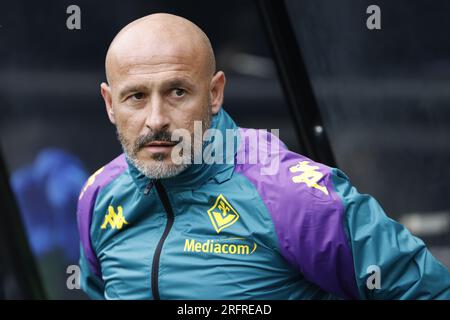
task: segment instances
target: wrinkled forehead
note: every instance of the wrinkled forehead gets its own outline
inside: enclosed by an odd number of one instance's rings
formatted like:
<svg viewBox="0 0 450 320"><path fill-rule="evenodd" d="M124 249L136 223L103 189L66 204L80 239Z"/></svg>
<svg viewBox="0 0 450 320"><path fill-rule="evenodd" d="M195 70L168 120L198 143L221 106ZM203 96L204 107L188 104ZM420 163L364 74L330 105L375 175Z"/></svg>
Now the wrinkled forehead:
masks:
<svg viewBox="0 0 450 320"><path fill-rule="evenodd" d="M135 76L156 76L169 75L172 73L182 73L190 77L195 81L199 80L205 72L207 62L205 53L201 51L192 39L172 35L169 33L165 36L140 35L128 36L122 39L118 39L108 54L106 65L108 77L108 81L112 84L116 81Z"/></svg>

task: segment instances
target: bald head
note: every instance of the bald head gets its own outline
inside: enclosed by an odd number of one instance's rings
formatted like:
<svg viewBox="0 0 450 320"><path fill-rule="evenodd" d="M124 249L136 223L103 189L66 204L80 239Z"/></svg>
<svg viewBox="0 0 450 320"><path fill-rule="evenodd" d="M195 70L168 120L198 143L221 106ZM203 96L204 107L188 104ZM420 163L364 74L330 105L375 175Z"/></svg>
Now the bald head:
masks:
<svg viewBox="0 0 450 320"><path fill-rule="evenodd" d="M130 64L146 64L157 63L167 57L175 59L185 64L190 64L205 76L211 78L215 72L216 67L214 53L210 42L207 36L200 28L190 21L184 18L169 14L159 13L146 16L132 22L123 28L116 36L111 43L106 56L105 65L107 81L111 84L118 72L120 72Z"/></svg>

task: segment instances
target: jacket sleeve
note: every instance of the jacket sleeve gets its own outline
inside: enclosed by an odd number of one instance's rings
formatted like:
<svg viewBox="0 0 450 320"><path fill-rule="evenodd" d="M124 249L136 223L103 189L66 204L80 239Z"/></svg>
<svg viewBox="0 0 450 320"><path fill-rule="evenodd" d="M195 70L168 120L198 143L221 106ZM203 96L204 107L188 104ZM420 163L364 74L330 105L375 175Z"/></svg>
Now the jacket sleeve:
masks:
<svg viewBox="0 0 450 320"><path fill-rule="evenodd" d="M126 170L127 166L124 154L122 154L115 159L95 172L86 182L81 191L78 202L77 211L77 221L80 240L80 258L81 280L80 278L81 287L92 299L104 299L104 287L102 278L101 267L97 257L96 251L92 241L91 232L91 224L97 196L101 190L118 176Z"/></svg>
<svg viewBox="0 0 450 320"><path fill-rule="evenodd" d="M450 299L450 275L447 269L431 255L421 240L415 237L402 225L388 218L379 204L371 196L359 193L351 184L348 178L342 171L311 160L284 147L277 137L263 138L268 136L267 132L259 137L257 148L242 142L238 152L244 160L246 155L251 152L255 154L260 150L264 150L271 163L277 164L273 175L261 174L261 165L238 164L235 171L243 175L254 185L271 216L277 237L280 254L310 282L327 292L344 299ZM242 138L252 129L240 129ZM271 148L278 143L281 147Z"/></svg>
<svg viewBox="0 0 450 320"><path fill-rule="evenodd" d="M342 202L345 210L344 221L345 230L351 249L354 263L355 275L360 298L365 299L450 299L450 273L441 263L434 258L421 240L411 234L404 226L389 218L375 199L367 194L361 194L351 184L347 176L341 171L337 169L332 169L332 177L334 190Z"/></svg>
<svg viewBox="0 0 450 320"><path fill-rule="evenodd" d="M83 249L81 245L80 256L80 260L79 262L81 274L80 275L80 285L82 290L87 294L89 298L96 300L101 300L105 299L104 295L104 291L103 280L99 279L97 275L93 274L90 269L87 261L85 257Z"/></svg>

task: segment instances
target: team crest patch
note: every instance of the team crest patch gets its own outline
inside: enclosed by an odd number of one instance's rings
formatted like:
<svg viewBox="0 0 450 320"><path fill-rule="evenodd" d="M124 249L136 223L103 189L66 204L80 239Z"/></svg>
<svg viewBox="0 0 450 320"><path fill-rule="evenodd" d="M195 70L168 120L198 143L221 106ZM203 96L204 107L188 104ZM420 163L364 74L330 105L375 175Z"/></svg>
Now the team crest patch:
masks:
<svg viewBox="0 0 450 320"><path fill-rule="evenodd" d="M217 198L214 205L208 210L208 214L215 230L219 233L224 229L230 226L236 222L239 218L239 214L237 212L230 204L221 193Z"/></svg>

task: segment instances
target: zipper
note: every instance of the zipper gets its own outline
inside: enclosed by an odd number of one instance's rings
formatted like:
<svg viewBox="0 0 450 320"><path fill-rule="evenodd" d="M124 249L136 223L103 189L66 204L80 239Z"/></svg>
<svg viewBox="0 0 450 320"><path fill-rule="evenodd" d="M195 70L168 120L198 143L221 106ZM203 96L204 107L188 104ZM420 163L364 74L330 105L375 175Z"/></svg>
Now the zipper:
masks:
<svg viewBox="0 0 450 320"><path fill-rule="evenodd" d="M162 249L165 241L173 225L174 221L174 214L167 193L165 189L159 180L151 180L143 193L147 195L153 186L155 186L159 197L163 205L166 212L167 220L166 226L160 239L155 250L153 258L151 274L151 287L154 300L160 300L159 289L158 285L159 263Z"/></svg>
<svg viewBox="0 0 450 320"><path fill-rule="evenodd" d="M147 185L144 190L144 195L146 195L147 196L152 188L155 182L154 178L153 180L152 178L149 183Z"/></svg>

